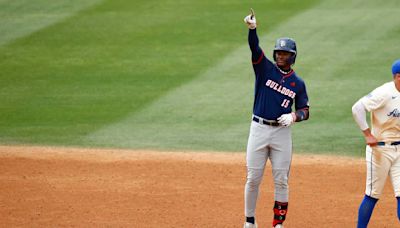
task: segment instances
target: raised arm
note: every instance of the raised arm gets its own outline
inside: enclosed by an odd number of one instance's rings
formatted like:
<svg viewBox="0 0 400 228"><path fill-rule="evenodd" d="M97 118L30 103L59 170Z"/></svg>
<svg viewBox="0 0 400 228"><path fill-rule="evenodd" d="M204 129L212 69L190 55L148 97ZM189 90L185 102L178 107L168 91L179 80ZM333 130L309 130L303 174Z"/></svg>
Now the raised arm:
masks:
<svg viewBox="0 0 400 228"><path fill-rule="evenodd" d="M256 57L260 56L260 53L261 55L263 51L262 50L259 46L259 41L256 29L249 29L248 38L248 40L249 46L252 52L253 56L256 54L257 54Z"/></svg>
<svg viewBox="0 0 400 228"><path fill-rule="evenodd" d="M248 39L249 46L252 53L252 60L254 64L258 63L261 59L263 55L263 51L262 50L259 46L259 40L257 34L256 27L257 27L255 15L253 9L251 9L251 14L245 17L244 20L248 27L249 28Z"/></svg>

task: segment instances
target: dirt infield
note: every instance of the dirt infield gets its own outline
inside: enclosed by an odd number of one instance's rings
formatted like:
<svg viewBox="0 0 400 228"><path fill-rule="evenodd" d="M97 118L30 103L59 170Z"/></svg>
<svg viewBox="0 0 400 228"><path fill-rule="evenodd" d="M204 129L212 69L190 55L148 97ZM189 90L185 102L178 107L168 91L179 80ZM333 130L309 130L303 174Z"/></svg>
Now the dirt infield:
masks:
<svg viewBox="0 0 400 228"><path fill-rule="evenodd" d="M0 215L1 227L186 227L241 227L243 222L243 194L246 172L243 153L225 153L159 152L147 151L75 149L69 148L17 147L0 146ZM358 206L363 197L365 172L363 159L310 155L294 155L290 179L290 199L288 215L285 227L355 227ZM384 194L378 203L369 227L400 227L396 215L396 203L391 185L387 183ZM257 212L257 217L260 227L269 227L272 219L273 193L270 164L268 164L261 190Z"/></svg>

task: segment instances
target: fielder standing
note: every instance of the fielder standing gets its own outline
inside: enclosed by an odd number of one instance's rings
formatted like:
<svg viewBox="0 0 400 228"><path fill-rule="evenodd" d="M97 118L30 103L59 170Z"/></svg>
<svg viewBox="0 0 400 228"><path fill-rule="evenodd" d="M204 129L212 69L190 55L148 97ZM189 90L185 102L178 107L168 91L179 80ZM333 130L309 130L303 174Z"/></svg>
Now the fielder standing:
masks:
<svg viewBox="0 0 400 228"><path fill-rule="evenodd" d="M358 217L358 228L363 228L367 227L375 205L382 193L388 175L391 179L397 201L397 215L400 221L400 125L400 59L393 63L392 68L393 80L375 89L371 93L357 101L352 108L353 117L362 131L364 135L366 143L366 156L367 172L365 196L359 208ZM370 130L366 120L366 111L371 112L371 122L372 130Z"/></svg>
<svg viewBox="0 0 400 228"><path fill-rule="evenodd" d="M273 209L274 214L273 219L272 226L276 228L282 226L286 216L288 205L288 180L292 154L292 145L291 130L290 126L295 122L299 122L308 119L309 115L309 107L308 98L304 81L296 75L291 66L295 63L297 52L295 40L288 38L281 38L277 40L273 53L274 63L265 57L263 50L259 46L259 42L256 31L256 19L253 11L244 20L249 29L248 40L252 55L252 61L255 74L255 93L252 119L247 148L247 181L245 187L245 211L246 221L244 225L245 228L256 228L255 215L255 211L259 188L263 175L265 166L268 159L271 161L274 184L274 197L275 201ZM292 105L295 104L296 111L292 113Z"/></svg>

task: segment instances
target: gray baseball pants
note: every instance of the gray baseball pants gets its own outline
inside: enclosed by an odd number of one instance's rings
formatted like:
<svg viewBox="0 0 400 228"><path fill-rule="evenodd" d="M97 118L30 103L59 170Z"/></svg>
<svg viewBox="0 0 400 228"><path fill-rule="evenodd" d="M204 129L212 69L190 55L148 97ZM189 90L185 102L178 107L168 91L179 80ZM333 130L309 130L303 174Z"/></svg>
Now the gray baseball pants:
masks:
<svg viewBox="0 0 400 228"><path fill-rule="evenodd" d="M262 180L267 160L270 159L272 167L272 173L274 181L274 197L275 201L284 202L288 202L288 195L289 191L288 180L292 156L292 140L290 127L264 125L253 121L252 120L248 142L246 159L247 163L247 179L245 187L245 217L254 217L259 190L259 186Z"/></svg>

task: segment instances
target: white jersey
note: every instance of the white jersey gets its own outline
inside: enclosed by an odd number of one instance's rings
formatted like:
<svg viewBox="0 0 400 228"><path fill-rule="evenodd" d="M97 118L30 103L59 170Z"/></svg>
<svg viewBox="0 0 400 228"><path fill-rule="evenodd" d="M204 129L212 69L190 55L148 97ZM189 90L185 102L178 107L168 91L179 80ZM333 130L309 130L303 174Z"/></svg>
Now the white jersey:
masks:
<svg viewBox="0 0 400 228"><path fill-rule="evenodd" d="M378 141L383 141L387 142L400 141L400 92L396 88L393 81L384 84L374 90L369 94L361 99L362 104L363 104L367 111L371 112L371 128L372 134L376 137Z"/></svg>

